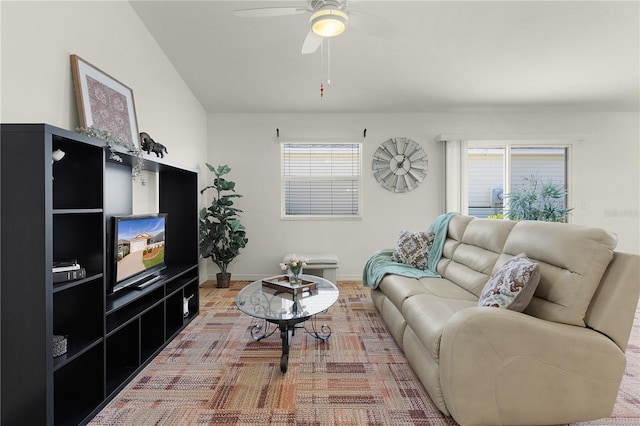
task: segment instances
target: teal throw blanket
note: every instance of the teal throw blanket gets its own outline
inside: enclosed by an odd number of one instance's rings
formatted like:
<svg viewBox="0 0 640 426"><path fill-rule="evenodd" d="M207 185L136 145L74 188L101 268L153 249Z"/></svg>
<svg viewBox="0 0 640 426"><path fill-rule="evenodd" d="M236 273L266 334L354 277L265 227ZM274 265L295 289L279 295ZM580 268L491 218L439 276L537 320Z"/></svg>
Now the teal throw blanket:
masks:
<svg viewBox="0 0 640 426"><path fill-rule="evenodd" d="M418 269L410 265L390 261L393 250L388 249L380 250L372 255L365 265L363 272L363 285L375 289L386 274L394 274L403 276L416 278L429 277L441 277L436 271L437 264L442 256L442 252L447 233L449 221L453 216L459 214L455 212L451 212L439 216L429 227L428 232L435 232L434 241L428 256L428 269L424 270Z"/></svg>

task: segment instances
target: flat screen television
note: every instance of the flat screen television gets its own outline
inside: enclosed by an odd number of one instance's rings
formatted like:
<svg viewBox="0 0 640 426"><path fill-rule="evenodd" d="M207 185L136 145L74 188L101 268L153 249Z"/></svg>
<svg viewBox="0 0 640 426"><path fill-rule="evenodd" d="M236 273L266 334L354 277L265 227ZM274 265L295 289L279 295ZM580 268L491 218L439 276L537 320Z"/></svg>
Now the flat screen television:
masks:
<svg viewBox="0 0 640 426"><path fill-rule="evenodd" d="M165 262L167 213L124 216L112 216L111 258L112 262L110 293L129 287L134 288L141 288L149 284L159 276L159 272L166 267Z"/></svg>

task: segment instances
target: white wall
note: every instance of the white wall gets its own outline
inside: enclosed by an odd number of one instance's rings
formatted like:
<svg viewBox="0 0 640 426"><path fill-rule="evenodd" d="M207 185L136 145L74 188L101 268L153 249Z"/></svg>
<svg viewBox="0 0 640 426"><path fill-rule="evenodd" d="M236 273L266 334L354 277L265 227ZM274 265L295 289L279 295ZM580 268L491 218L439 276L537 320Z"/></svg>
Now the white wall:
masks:
<svg viewBox="0 0 640 426"><path fill-rule="evenodd" d="M640 144L639 127L640 121L637 113L553 113L438 114L210 114L208 128L209 162L215 165L228 164L232 169L230 179L236 181L237 191L245 196L236 202L244 211L243 222L247 228L249 243L242 253L229 267L235 279L256 279L267 274L277 274L281 256L290 252L335 252L340 258L339 279L359 279L364 264L369 256L379 248L394 247L399 230L425 230L436 216L443 212L443 188L442 145L437 141L440 134L459 134L507 136L557 135L576 134L586 135L587 139L575 144L573 152L573 223L604 228L619 234L618 250L640 254L639 223ZM280 128L280 139L285 140L304 138L362 140L363 128L368 129L363 152L363 221L280 221L280 159L276 128ZM384 140L395 136L408 136L422 145L429 157L429 173L424 182L415 190L404 194L389 193L376 182L371 171L371 161L375 150ZM212 277L218 269L210 262L209 272Z"/></svg>
<svg viewBox="0 0 640 426"><path fill-rule="evenodd" d="M436 141L439 134L502 135L569 134L588 134L589 138L575 147L573 166L573 222L589 226L600 226L619 234L619 250L639 253L639 121L637 113L441 114L326 114L322 115L206 114L127 2L14 2L0 1L1 33L0 118L2 122L43 122L73 130L78 124L69 57L73 52L133 88L139 128L167 146L170 160L200 170L200 188L212 177L203 164L206 157L211 164L228 163L232 168L232 176L244 198L237 202L245 211L244 222L248 229L249 245L229 267L235 278L255 278L278 272L277 264L286 252L335 252L341 259L338 275L341 279L359 279L365 261L376 249L393 246L400 229L425 229L443 209L442 145ZM275 137L275 128L280 128L282 139L306 138L362 140L362 129L368 128L364 151L363 221L321 222L280 221L279 145ZM380 187L371 174L371 157L380 143L392 136L408 136L421 144L429 156L430 170L425 182L414 191L404 194L393 194ZM210 277L216 273L216 267L205 261Z"/></svg>
<svg viewBox="0 0 640 426"><path fill-rule="evenodd" d="M1 1L1 39L0 118L3 123L46 123L73 131L79 124L70 63L70 54L76 54L132 89L134 96L139 130L147 132L157 141L167 146L171 162L198 169L207 152L206 113L128 3L123 1L89 2L71 1L17 2ZM201 268L202 279L205 270ZM205 175L201 170L200 179Z"/></svg>

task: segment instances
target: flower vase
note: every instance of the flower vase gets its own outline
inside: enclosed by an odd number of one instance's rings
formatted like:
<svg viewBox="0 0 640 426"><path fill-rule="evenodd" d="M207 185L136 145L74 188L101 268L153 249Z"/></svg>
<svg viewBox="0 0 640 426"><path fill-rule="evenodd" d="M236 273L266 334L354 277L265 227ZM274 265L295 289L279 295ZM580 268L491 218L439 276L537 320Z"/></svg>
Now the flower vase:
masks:
<svg viewBox="0 0 640 426"><path fill-rule="evenodd" d="M302 268L299 269L301 270L295 271L289 270L289 281L292 286L297 286L302 284L302 280L301 276L302 272Z"/></svg>

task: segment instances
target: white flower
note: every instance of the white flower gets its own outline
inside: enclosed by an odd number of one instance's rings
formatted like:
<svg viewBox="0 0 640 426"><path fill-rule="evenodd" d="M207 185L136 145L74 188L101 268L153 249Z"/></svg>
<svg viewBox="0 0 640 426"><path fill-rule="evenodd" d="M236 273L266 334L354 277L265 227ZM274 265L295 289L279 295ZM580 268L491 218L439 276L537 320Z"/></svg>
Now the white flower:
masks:
<svg viewBox="0 0 640 426"><path fill-rule="evenodd" d="M308 259L303 257L299 257L294 254L292 254L286 263L280 263L280 267L282 271L290 270L293 274L297 275L301 273L303 267L307 266Z"/></svg>

